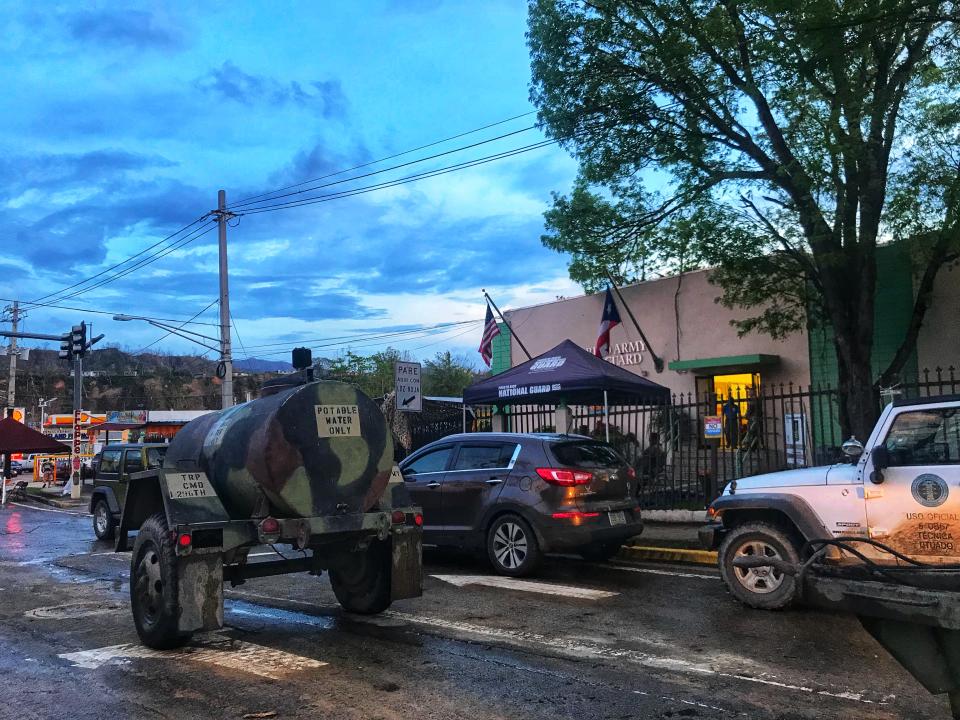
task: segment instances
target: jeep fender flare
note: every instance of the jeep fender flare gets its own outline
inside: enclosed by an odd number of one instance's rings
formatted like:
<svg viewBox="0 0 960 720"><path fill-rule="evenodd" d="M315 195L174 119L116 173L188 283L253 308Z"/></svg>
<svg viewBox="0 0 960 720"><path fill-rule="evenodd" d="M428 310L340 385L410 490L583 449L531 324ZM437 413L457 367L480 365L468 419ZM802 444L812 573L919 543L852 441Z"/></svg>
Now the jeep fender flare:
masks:
<svg viewBox="0 0 960 720"><path fill-rule="evenodd" d="M825 526L816 513L805 499L796 495L779 493L758 494L728 495L721 496L712 503L711 508L724 519L724 527L729 527L727 521L728 513L732 515L741 513L755 517L765 512L783 515L789 520L805 540L832 538L832 534Z"/></svg>
<svg viewBox="0 0 960 720"><path fill-rule="evenodd" d="M108 487L95 487L92 493L90 501L89 510L92 515L97 502L102 498L106 500L107 506L112 514L119 515L122 510L112 489Z"/></svg>

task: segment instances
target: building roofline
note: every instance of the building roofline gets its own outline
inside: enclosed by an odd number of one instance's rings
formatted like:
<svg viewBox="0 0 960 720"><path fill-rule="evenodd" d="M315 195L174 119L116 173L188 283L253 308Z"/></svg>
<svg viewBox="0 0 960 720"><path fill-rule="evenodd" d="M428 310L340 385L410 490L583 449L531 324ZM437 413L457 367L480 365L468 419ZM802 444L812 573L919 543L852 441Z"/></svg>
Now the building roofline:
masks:
<svg viewBox="0 0 960 720"><path fill-rule="evenodd" d="M573 296L564 297L560 299L533 304L504 310L504 315L523 310L530 310L544 306L562 303L600 294L600 291L593 293L584 293ZM680 274L675 274L658 278L636 282L626 285L618 286L620 290L647 285L674 279L680 276ZM708 268L702 268L682 273L685 276L709 272L715 268L710 267Z"/></svg>

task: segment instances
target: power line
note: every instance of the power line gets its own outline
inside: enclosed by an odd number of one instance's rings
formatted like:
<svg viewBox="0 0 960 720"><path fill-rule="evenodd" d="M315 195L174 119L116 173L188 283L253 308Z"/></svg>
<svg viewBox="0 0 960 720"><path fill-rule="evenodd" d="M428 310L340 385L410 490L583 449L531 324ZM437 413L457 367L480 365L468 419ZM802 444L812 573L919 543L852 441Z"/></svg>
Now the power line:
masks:
<svg viewBox="0 0 960 720"><path fill-rule="evenodd" d="M211 308L211 307L219 302L219 299L216 299L207 306L177 327L178 330L181 329ZM132 354L138 355L173 334L175 334L173 330L167 332L156 340Z"/></svg>
<svg viewBox="0 0 960 720"><path fill-rule="evenodd" d="M214 229L217 225L215 221L210 221L206 226L202 226L183 238L176 241L162 252L155 253L121 272L105 278L97 283L60 297L57 301L70 299L86 293L122 278L150 264L191 243L200 237Z"/></svg>
<svg viewBox="0 0 960 720"><path fill-rule="evenodd" d="M430 330L434 330L471 324L479 321L475 319L444 323L401 330L372 334L358 334L320 338L309 338L296 341L288 341L251 345L251 349L282 346L290 348L311 343L325 343L337 340L365 340L418 333Z"/></svg>
<svg viewBox="0 0 960 720"><path fill-rule="evenodd" d="M88 308L65 306L49 303L33 302L20 300L20 305L29 305L33 307L44 307L54 309L68 310L94 314L107 315L111 315L124 314L116 311L99 310ZM217 323L196 322L192 320L183 321L183 318L161 318L157 317L139 316L152 320L164 322L184 322L184 324L191 324L219 326ZM0 302L13 302L13 299L4 298L0 298Z"/></svg>
<svg viewBox="0 0 960 720"><path fill-rule="evenodd" d="M535 114L537 111L530 111L506 119L485 125L481 127L454 135L404 151L375 160L360 164L355 166L279 188L273 191L243 198L236 203L245 204L249 201L265 197L274 193L290 189L355 170L360 169L393 159L456 139L463 137L525 117Z"/></svg>
<svg viewBox="0 0 960 720"><path fill-rule="evenodd" d="M346 342L328 343L308 346L313 350L345 348L347 349L369 347L388 346L393 343L401 343L438 335L443 335L457 328L449 328L438 333L434 330L424 331L419 334L401 338L379 339L372 342ZM272 357L286 354L290 350L281 350L257 354L263 357ZM461 334L475 330L477 325L483 322L482 318L470 322L474 325L466 329Z"/></svg>
<svg viewBox="0 0 960 720"><path fill-rule="evenodd" d="M501 140L515 135L535 129L535 124L521 129L492 138L442 152L389 167L331 182L277 195L277 191L259 196L265 199L257 200L240 201L230 205L228 209L232 210L260 202L271 202L285 197L289 197L340 184L388 172L459 152ZM317 181L306 181L300 185L313 183ZM341 171L334 174L341 174L348 171Z"/></svg>
<svg viewBox="0 0 960 720"><path fill-rule="evenodd" d="M34 300L33 304L61 294L65 291L70 290L80 285L84 284L105 274L148 252L154 248L166 242L192 227L203 221L210 214L207 214L158 241L152 245L120 262L113 265L87 278L48 294Z"/></svg>
<svg viewBox="0 0 960 720"><path fill-rule="evenodd" d="M324 194L310 198L273 205L260 206L238 213L239 216L251 215L302 206L315 204L376 191L446 174L468 168L474 167L535 150L555 144L560 140L546 140L512 150L430 171L419 173L395 180L340 192Z"/></svg>
<svg viewBox="0 0 960 720"><path fill-rule="evenodd" d="M249 357L243 343L236 325L236 323L232 314L232 309L229 312L231 326L233 327L234 334L236 335L238 342L245 357Z"/></svg>

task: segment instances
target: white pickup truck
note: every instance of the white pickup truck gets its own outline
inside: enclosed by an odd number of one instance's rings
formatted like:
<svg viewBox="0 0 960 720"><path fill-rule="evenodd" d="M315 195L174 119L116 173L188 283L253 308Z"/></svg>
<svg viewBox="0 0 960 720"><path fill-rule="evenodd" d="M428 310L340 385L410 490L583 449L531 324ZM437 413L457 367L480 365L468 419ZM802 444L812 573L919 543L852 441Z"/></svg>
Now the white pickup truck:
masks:
<svg viewBox="0 0 960 720"><path fill-rule="evenodd" d="M730 483L708 509L712 522L700 529L700 542L709 549L719 548L719 567L724 581L735 598L755 608L776 609L789 605L796 597L796 579L770 567L739 568L732 563L736 557L763 555L797 564L804 541L843 536L869 537L922 562L937 564L960 563L960 394L894 402L884 409L865 446L853 438L842 445L850 463L784 471L744 478ZM892 557L863 542L856 547L876 562L891 562ZM850 562L854 556L835 553L836 560Z"/></svg>

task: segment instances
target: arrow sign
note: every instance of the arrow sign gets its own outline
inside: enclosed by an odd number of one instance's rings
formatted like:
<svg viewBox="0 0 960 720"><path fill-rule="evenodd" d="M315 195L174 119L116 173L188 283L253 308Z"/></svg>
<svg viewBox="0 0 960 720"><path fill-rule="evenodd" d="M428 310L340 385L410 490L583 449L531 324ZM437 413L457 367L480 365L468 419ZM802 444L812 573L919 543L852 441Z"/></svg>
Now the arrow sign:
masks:
<svg viewBox="0 0 960 720"><path fill-rule="evenodd" d="M568 597L580 599L597 600L616 596L620 593L572 586L530 581L507 577L493 576L459 575L430 575L436 579L460 587L471 585L478 585L504 589Z"/></svg>
<svg viewBox="0 0 960 720"><path fill-rule="evenodd" d="M395 365L395 395L398 409L405 412L422 412L421 380L421 363L397 361Z"/></svg>

